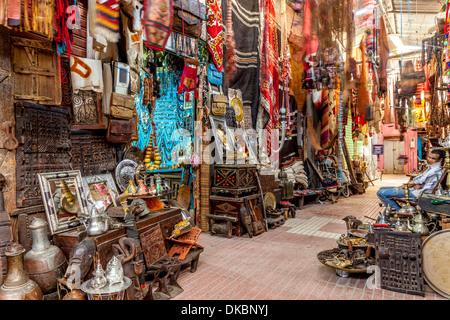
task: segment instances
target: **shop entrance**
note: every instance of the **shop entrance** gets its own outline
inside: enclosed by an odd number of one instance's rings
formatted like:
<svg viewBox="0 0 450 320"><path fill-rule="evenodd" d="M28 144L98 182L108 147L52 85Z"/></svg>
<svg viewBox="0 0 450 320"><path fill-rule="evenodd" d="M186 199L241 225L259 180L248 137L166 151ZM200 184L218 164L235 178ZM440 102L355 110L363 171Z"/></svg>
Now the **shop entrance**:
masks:
<svg viewBox="0 0 450 320"><path fill-rule="evenodd" d="M404 173L404 165L399 164L398 157L403 154L403 148L404 150L403 143L405 142L398 140L384 140L384 173L389 174L400 174Z"/></svg>

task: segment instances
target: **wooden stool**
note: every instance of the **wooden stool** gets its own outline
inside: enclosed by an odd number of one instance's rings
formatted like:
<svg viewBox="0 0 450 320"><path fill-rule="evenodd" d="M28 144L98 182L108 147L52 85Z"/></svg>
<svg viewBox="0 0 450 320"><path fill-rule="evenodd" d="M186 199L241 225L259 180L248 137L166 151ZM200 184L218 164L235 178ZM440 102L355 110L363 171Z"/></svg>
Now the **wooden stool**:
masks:
<svg viewBox="0 0 450 320"><path fill-rule="evenodd" d="M188 254L190 250L194 245L203 250L203 247L196 243L200 234L202 230L193 226L189 232L182 235L175 239L171 239L165 238L168 240L174 242L174 244L169 251L168 254L169 257L173 257L174 254L179 254L178 260L184 260Z"/></svg>

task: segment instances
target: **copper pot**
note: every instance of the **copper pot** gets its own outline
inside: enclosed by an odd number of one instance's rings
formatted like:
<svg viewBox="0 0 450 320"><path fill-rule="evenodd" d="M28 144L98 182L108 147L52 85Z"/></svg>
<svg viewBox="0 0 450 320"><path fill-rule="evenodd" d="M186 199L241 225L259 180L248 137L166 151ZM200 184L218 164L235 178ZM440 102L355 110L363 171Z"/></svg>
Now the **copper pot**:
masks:
<svg viewBox="0 0 450 320"><path fill-rule="evenodd" d="M25 248L21 245L17 243L12 243L7 248L5 253L7 261L7 272L5 280L0 289L0 300L43 300L43 295L41 289L34 281L30 279L24 267L24 258Z"/></svg>
<svg viewBox="0 0 450 320"><path fill-rule="evenodd" d="M35 218L30 225L29 230L30 228L33 241L31 250L25 254L24 259L25 268L28 273L30 279L36 282L39 286L44 294L47 294L56 291L57 287L57 279L63 276L67 266L67 261L61 249L57 246L51 245L47 235L47 222L40 218Z"/></svg>

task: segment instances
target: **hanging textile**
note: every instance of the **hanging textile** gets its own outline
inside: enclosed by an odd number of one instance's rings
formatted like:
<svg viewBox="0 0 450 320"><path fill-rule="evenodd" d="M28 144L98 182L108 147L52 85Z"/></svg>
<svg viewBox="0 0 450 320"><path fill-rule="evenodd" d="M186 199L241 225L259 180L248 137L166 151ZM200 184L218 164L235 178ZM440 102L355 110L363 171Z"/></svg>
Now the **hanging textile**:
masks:
<svg viewBox="0 0 450 320"><path fill-rule="evenodd" d="M366 111L366 106L370 103L369 99L370 99L368 90L367 89L367 84L369 75L366 51L365 41L364 36L361 40L360 47L362 55L362 61L361 72L359 81L357 99L356 108L358 112L361 116L365 117Z"/></svg>
<svg viewBox="0 0 450 320"><path fill-rule="evenodd" d="M69 3L68 0L55 0L55 12L56 28L56 35L54 39L57 45L57 53L60 54L67 52L68 58L70 58L72 52L73 38L72 32L70 32L67 25L68 21L66 18L66 12L69 7ZM72 17L72 14L76 14L75 9L73 9L67 14Z"/></svg>
<svg viewBox="0 0 450 320"><path fill-rule="evenodd" d="M8 3L7 8L7 20L8 26L17 26L20 24L21 12L21 1L19 0L8 0L7 3Z"/></svg>
<svg viewBox="0 0 450 320"><path fill-rule="evenodd" d="M144 16L143 21L146 34L146 43L147 47L160 51L165 51L167 41L172 31L173 11L173 0L146 0L144 6Z"/></svg>
<svg viewBox="0 0 450 320"><path fill-rule="evenodd" d="M329 137L329 112L330 114L329 105L329 94L328 90L324 90L324 94L321 113L322 113L321 130L321 144L322 146L328 143Z"/></svg>
<svg viewBox="0 0 450 320"><path fill-rule="evenodd" d="M259 103L259 86L260 64L258 45L258 40L260 36L260 31L259 0L238 0L233 2L232 11L232 26L236 39L240 39L235 44L236 71L234 76L224 88L224 94L228 96L228 88L239 90L242 92L242 101L245 118L251 119L251 123L246 122L246 129L247 125L255 127ZM224 4L223 12L227 12L228 8L226 0ZM223 49L228 53L228 46ZM226 60L225 68L228 62Z"/></svg>
<svg viewBox="0 0 450 320"><path fill-rule="evenodd" d="M389 48L387 34L385 25L383 17L381 17L380 22L379 45L380 49L379 53L380 57L380 61L378 69L379 78L380 84L380 89L379 87L380 92L385 93L387 90L387 65L389 57Z"/></svg>
<svg viewBox="0 0 450 320"><path fill-rule="evenodd" d="M226 63L225 74L225 84L229 84L230 80L235 76L236 71L236 48L235 35L233 27L232 16L232 10L233 4L232 0L227 0L227 5L226 10L227 14L226 25L226 31L225 44L226 48L225 59Z"/></svg>
<svg viewBox="0 0 450 320"><path fill-rule="evenodd" d="M223 41L224 39L222 21L222 0L207 0L207 24L206 28L207 34L207 45L217 69L219 72L223 72Z"/></svg>
<svg viewBox="0 0 450 320"><path fill-rule="evenodd" d="M264 3L265 10L264 19L265 24L264 28L261 59L261 86L260 91L261 95L260 100L267 117L267 123L265 127L265 133L269 136L266 137L268 154L270 156L272 149L276 150L278 147L278 141L275 140L275 146L271 145L272 130L275 129L278 121L279 109L279 84L278 43L275 9L273 0L265 0Z"/></svg>
<svg viewBox="0 0 450 320"><path fill-rule="evenodd" d="M46 36L49 40L53 40L53 19L54 1L52 0L47 1L43 0L23 0L28 5L24 7L23 20L16 14L20 13L20 8L18 12L17 11L21 6L21 0L8 0L8 23L10 20L15 22L18 17L20 23L14 25L14 29L24 32L34 32Z"/></svg>
<svg viewBox="0 0 450 320"><path fill-rule="evenodd" d="M117 43L120 38L120 28L119 23L120 21L119 16L120 4L118 0L89 0L89 29L90 35L94 38L103 37L107 41L113 43Z"/></svg>

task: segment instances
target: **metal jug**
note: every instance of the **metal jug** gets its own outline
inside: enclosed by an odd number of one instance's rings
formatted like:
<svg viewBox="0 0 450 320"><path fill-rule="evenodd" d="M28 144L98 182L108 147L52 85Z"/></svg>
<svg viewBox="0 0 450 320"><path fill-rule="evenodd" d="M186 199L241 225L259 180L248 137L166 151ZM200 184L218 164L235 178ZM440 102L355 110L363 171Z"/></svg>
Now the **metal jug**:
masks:
<svg viewBox="0 0 450 320"><path fill-rule="evenodd" d="M47 235L47 227L48 223L43 219L39 218L35 218L30 225L30 228L33 241L31 250L25 254L24 259L25 268L28 273L30 279L36 282L39 286L44 294L47 294L53 292L57 289L57 279L63 275L67 267L67 261L64 254L60 248L54 245L51 245Z"/></svg>
<svg viewBox="0 0 450 320"><path fill-rule="evenodd" d="M4 282L0 288L0 300L43 300L43 295L41 289L34 281L30 279L24 267L24 258L25 248L18 243L12 243L7 246L5 254L7 261L7 273Z"/></svg>
<svg viewBox="0 0 450 320"><path fill-rule="evenodd" d="M105 220L103 216L100 214L95 206L92 206L91 213L89 217L87 218L88 222L87 232L88 236L92 237L93 236L97 236L103 234L107 232L109 228L109 224L107 220Z"/></svg>

